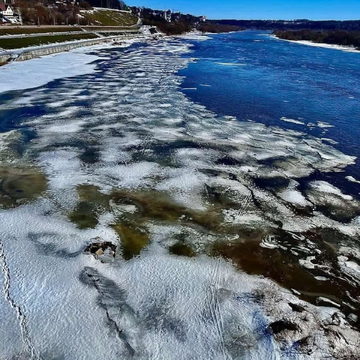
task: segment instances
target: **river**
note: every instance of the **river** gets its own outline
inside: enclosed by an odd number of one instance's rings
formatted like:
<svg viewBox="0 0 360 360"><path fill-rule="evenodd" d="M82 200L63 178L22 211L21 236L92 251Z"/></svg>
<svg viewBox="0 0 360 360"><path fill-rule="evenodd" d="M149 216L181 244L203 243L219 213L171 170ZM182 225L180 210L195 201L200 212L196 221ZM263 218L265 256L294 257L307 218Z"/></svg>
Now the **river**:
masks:
<svg viewBox="0 0 360 360"><path fill-rule="evenodd" d="M0 93L0 285L4 290L0 300L0 357L35 359L299 359L357 357L359 333L360 232L359 173L359 54L300 45L278 40L263 32L242 32L232 34L175 38L134 43L126 47L100 47L57 55L0 68L0 76L11 84Z"/></svg>

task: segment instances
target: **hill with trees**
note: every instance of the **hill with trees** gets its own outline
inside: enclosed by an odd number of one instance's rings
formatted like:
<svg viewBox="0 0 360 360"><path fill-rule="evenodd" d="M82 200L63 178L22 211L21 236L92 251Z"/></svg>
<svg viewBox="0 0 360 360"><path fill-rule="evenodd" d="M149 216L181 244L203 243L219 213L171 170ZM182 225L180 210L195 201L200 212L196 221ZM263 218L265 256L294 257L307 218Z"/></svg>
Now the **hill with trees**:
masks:
<svg viewBox="0 0 360 360"><path fill-rule="evenodd" d="M314 21L305 19L291 20L235 20L230 19L228 20L209 20L208 22L215 24L229 25L236 26L246 29L276 30L306 30L304 29L313 30L337 30L356 31L360 31L360 20L338 21L333 20L323 21Z"/></svg>
<svg viewBox="0 0 360 360"><path fill-rule="evenodd" d="M288 21L284 20L208 20L203 16L195 16L167 10L157 10L141 7L128 7L123 0L12 0L15 8L20 12L24 25L82 25L127 26L136 24L139 17L144 25L156 26L160 31L168 35L181 34L195 29L200 31L213 33L235 31L246 29L259 29L281 31L303 30L303 33L283 33L278 36L302 37L307 40L315 39L340 43L350 43L354 46L358 46L357 40L358 36L355 32L360 32L360 21L314 21L302 19ZM124 10L131 13L120 12ZM93 8L102 8L102 10ZM316 31L311 33L308 31Z"/></svg>
<svg viewBox="0 0 360 360"><path fill-rule="evenodd" d="M305 40L310 41L317 43L323 43L341 45L346 46L350 46L360 50L360 31L329 30L316 31L312 30L288 30L284 31L275 31L274 34L278 37L282 39L297 41Z"/></svg>
<svg viewBox="0 0 360 360"><path fill-rule="evenodd" d="M73 25L77 24L82 25L106 25L121 26L136 23L135 17L129 18L129 16L121 15L115 10L124 10L128 8L122 0L78 0L74 1L70 0L14 0L13 6L21 15L23 24L28 25ZM94 7L108 8L108 13L99 13L92 16L85 16L80 12L93 10ZM110 10L114 10L113 14Z"/></svg>
<svg viewBox="0 0 360 360"><path fill-rule="evenodd" d="M144 25L156 26L160 31L168 35L173 35L180 34L194 30L197 30L205 32L214 32L212 33L235 31L242 29L239 26L220 24L207 21L204 16L195 16L188 14L184 14L177 12L173 12L170 10L156 10L148 8L138 7L131 7L131 12L141 18Z"/></svg>
<svg viewBox="0 0 360 360"><path fill-rule="evenodd" d="M121 0L87 0L85 1L93 7L110 8L114 9L127 10L128 8L126 4Z"/></svg>

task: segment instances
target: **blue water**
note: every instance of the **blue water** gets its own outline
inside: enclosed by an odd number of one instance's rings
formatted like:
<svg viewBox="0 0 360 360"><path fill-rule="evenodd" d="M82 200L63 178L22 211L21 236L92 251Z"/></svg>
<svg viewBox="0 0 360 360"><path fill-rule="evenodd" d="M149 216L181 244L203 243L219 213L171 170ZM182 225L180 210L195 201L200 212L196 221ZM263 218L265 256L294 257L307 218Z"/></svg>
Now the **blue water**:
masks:
<svg viewBox="0 0 360 360"><path fill-rule="evenodd" d="M185 93L194 101L202 104L219 114L236 116L240 121L252 120L269 125L273 125L305 132L321 138L329 138L339 143L335 147L349 155L360 157L360 53L355 53L298 44L272 38L269 33L256 31L246 31L237 33L214 35L207 41L194 41L193 52L188 55L197 59L179 73L184 77L182 86ZM349 174L360 180L360 163L358 159L356 165L347 167L345 173L325 179L358 196L360 190L360 186L344 179ZM335 127L323 129L317 126L305 126L318 121L327 123ZM304 122L307 125L301 125L280 121L281 116Z"/></svg>

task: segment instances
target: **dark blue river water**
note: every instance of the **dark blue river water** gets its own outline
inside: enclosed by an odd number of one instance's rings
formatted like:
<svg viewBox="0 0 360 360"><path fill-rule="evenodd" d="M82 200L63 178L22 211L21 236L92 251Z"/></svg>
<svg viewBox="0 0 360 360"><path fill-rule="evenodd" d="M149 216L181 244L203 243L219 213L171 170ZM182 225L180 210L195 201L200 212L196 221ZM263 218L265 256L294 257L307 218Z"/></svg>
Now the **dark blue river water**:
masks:
<svg viewBox="0 0 360 360"><path fill-rule="evenodd" d="M195 41L193 51L189 56L198 59L180 73L185 77L182 90L194 101L205 105L216 113L235 116L240 120L250 120L305 132L321 138L329 138L337 142L334 146L348 155L360 157L360 53L356 53L303 45L275 39L269 33L256 31L244 31L244 32L216 35L212 35L210 40L201 42ZM348 167L345 173L330 181L355 194L359 193L359 184L343 181L346 175L360 179L360 164L358 159L356 165ZM281 120L282 117L304 123L300 124Z"/></svg>

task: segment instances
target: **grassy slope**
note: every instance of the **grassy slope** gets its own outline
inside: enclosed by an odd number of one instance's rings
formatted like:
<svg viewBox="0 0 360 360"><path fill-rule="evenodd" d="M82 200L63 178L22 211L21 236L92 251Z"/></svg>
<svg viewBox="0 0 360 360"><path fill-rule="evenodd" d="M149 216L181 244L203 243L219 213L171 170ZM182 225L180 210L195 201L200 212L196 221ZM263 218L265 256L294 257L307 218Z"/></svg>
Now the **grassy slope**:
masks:
<svg viewBox="0 0 360 360"><path fill-rule="evenodd" d="M93 34L87 33L89 34L85 33L80 35L59 35L51 36L31 37L27 38L5 39L0 39L0 48L7 49L13 49L40 45L70 41L88 39L97 38L97 36Z"/></svg>
<svg viewBox="0 0 360 360"><path fill-rule="evenodd" d="M61 32L76 31L80 31L82 26L71 27L67 26L61 27L53 27L49 26L28 28L26 27L13 27L9 26L7 27L0 28L0 35L16 34L45 33L60 33L49 36L28 37L4 39L0 39L0 49L13 49L33 46L77 40L96 38L95 34L83 32L85 34L70 35L60 34ZM113 35L118 35L118 33L111 33L111 30L120 30L137 23L137 18L131 14L107 9L105 10L97 10L86 12L82 12L82 15L86 17L88 22L94 26L87 26L83 27L88 31L107 31L104 35L108 36Z"/></svg>
<svg viewBox="0 0 360 360"><path fill-rule="evenodd" d="M94 10L91 12L82 12L81 15L85 17L89 21L89 25L117 26L129 26L137 24L137 18L131 14L112 10Z"/></svg>
<svg viewBox="0 0 360 360"><path fill-rule="evenodd" d="M69 27L71 26L63 27L30 27L32 28L23 27L3 26L5 27L0 27L0 35L12 35L25 34L40 33L61 32L65 32L78 31L81 30L77 27Z"/></svg>

